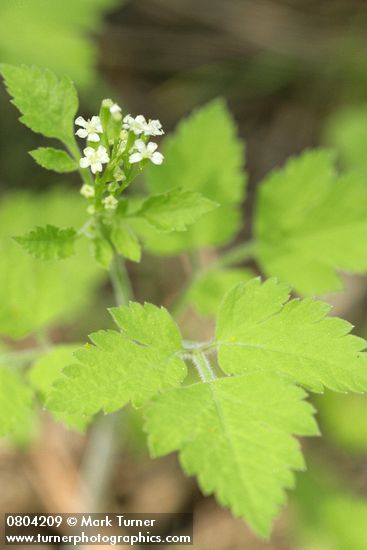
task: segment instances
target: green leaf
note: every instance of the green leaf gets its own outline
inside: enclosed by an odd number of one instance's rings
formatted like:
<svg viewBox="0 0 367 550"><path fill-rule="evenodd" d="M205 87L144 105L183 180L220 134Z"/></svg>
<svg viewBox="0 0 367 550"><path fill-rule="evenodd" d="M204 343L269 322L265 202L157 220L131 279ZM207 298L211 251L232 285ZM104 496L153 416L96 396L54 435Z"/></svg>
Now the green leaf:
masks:
<svg viewBox="0 0 367 550"><path fill-rule="evenodd" d="M29 253L35 258L45 260L64 259L74 254L74 244L77 237L76 231L72 228L61 229L52 225L48 225L44 227L37 227L26 235L22 236L14 237L14 240L24 248Z"/></svg>
<svg viewBox="0 0 367 550"><path fill-rule="evenodd" d="M68 364L73 361L73 354L80 347L75 344L67 344L54 347L37 359L28 372L28 378L33 388L37 390L43 397L47 396L55 380L60 374L63 368Z"/></svg>
<svg viewBox="0 0 367 550"><path fill-rule="evenodd" d="M63 0L59 2L46 2L42 0L21 1L3 0L0 3L0 19L2 23L2 31L0 35L0 48L2 60L7 63L18 64L34 64L41 67L48 67L59 75L68 74L79 86L86 87L91 85L98 77L96 70L98 51L95 39L96 32L100 31L103 14L117 5L121 6L121 0ZM22 33L19 32L20 22Z"/></svg>
<svg viewBox="0 0 367 550"><path fill-rule="evenodd" d="M334 168L334 155L327 151L317 150L307 152L297 158L291 159L283 169L275 171L266 178L259 190L255 219L255 231L257 243L256 256L264 272L269 276L276 276L282 280L289 283L301 294L319 294L341 288L341 281L336 273L337 269L359 273L367 272L367 255L364 243L367 239L367 188L364 178L356 173L337 177Z"/></svg>
<svg viewBox="0 0 367 550"><path fill-rule="evenodd" d="M41 147L29 153L39 165L46 169L54 171L60 173L69 173L77 170L78 166L77 162L68 155L65 151L49 147Z"/></svg>
<svg viewBox="0 0 367 550"><path fill-rule="evenodd" d="M154 227L159 231L165 232L180 231L186 231L188 225L191 225L205 214L218 207L219 205L204 197L199 193L181 190L175 190L159 195L151 196L142 203L141 210L136 213L145 219Z"/></svg>
<svg viewBox="0 0 367 550"><path fill-rule="evenodd" d="M195 112L187 119L180 123L174 135L167 138L163 144L165 162L159 167L148 167L148 186L153 193L164 193L173 189L188 190L198 192L209 199L220 204L220 207L206 214L184 233L169 235L162 235L142 226L141 233L145 240L148 248L155 253L174 254L183 250L197 249L206 246L224 244L230 241L239 229L241 214L239 205L244 197L246 178L243 171L244 155L244 148L237 136L237 131L233 120L223 100L215 100Z"/></svg>
<svg viewBox="0 0 367 550"><path fill-rule="evenodd" d="M12 102L22 114L19 120L32 130L47 137L58 139L67 145L74 144L74 118L78 108L78 100L76 91L71 80L65 77L60 79L53 73L47 69L41 69L36 67L16 66L1 64L0 71L4 78L7 90L13 98Z"/></svg>
<svg viewBox="0 0 367 550"><path fill-rule="evenodd" d="M30 416L32 408L32 391L22 381L18 374L14 372L10 369L0 364L0 401L1 405L0 410L0 436L5 436L19 433L20 426L28 423L28 417Z"/></svg>
<svg viewBox="0 0 367 550"><path fill-rule="evenodd" d="M224 296L233 286L241 282L246 282L253 277L253 273L249 269L233 268L218 268L214 269L209 269L193 281L186 295L186 301L193 304L199 313L204 316L211 316L215 315Z"/></svg>
<svg viewBox="0 0 367 550"><path fill-rule="evenodd" d="M321 428L329 442L350 454L365 456L367 452L367 423L361 422L361 418L367 417L367 401L365 395L347 394L336 394L332 392L327 392L321 396L318 396L316 403Z"/></svg>
<svg viewBox="0 0 367 550"><path fill-rule="evenodd" d="M325 131L325 138L326 143L338 151L341 160L344 167L354 170L358 170L363 174L367 174L367 106L361 106L338 110L330 119L327 123Z"/></svg>
<svg viewBox="0 0 367 550"><path fill-rule="evenodd" d="M263 285L259 279L254 279L246 284L240 284L229 292L224 299L219 311L216 337L219 345L218 359L222 370L228 374L242 374L255 369L267 372L275 372L290 379L312 391L322 392L324 387L339 391L352 391L361 392L367 390L367 354L361 352L367 344L363 339L349 334L352 328L352 324L338 318L325 317L331 307L323 302L308 299L287 301L289 297L289 288L273 279L267 280Z"/></svg>
<svg viewBox="0 0 367 550"><path fill-rule="evenodd" d="M64 368L62 375L55 383L47 404L50 410L64 414L82 414L89 416L99 411L112 412L122 407L130 400L138 407L157 393L178 385L186 375L186 364L176 355L182 350L182 341L178 328L166 310L149 304L130 303L129 307L114 308L110 311L121 332L111 331L100 331L89 336L95 346L88 346L74 354L79 363Z"/></svg>
<svg viewBox="0 0 367 550"><path fill-rule="evenodd" d="M196 474L201 488L205 494L215 494L220 504L228 506L236 517L242 517L259 534L265 537L269 536L272 520L285 499L284 489L293 487L294 481L292 470L305 468L299 445L292 435L314 435L318 433L311 406L303 401L304 392L273 373L252 372L244 376L217 379L209 383L199 383L170 391L158 397L147 407L145 428L149 436L149 444L153 456L161 456L176 450L180 450L180 462L188 475Z"/></svg>
<svg viewBox="0 0 367 550"><path fill-rule="evenodd" d="M133 230L127 225L121 222L114 224L111 233L111 238L112 242L116 249L119 254L132 261L136 262L140 262L141 256L141 248L138 240Z"/></svg>
<svg viewBox="0 0 367 550"><path fill-rule="evenodd" d="M96 260L103 268L108 270L110 266L113 256L113 251L108 241L104 238L97 236L91 240L91 248L92 254Z"/></svg>
<svg viewBox="0 0 367 550"><path fill-rule="evenodd" d="M337 479L333 468L323 469L316 468L301 475L297 481L296 499L293 514L294 521L293 526L297 541L296 548L328 550L361 550L367 547L367 535L365 527L367 519L367 501L365 497L353 493L350 486L343 486L339 475Z"/></svg>
<svg viewBox="0 0 367 550"><path fill-rule="evenodd" d="M0 252L1 258L0 281L0 334L14 338L23 338L29 334L46 326L62 325L79 319L92 304L98 286L105 277L104 273L90 257L89 244L86 239L79 239L76 244L77 254L60 262L48 262L35 259L27 253L13 240L12 236L26 233L33 229L36 224L45 225L52 220L55 225L63 225L65 221L77 227L81 226L85 221L85 203L78 194L63 187L59 189L50 189L46 192L34 194L27 192L19 192L2 195L0 207Z"/></svg>
<svg viewBox="0 0 367 550"><path fill-rule="evenodd" d="M40 394L42 402L45 402L54 382L60 375L64 367L73 361L73 354L79 347L75 344L57 346L53 348L40 357L32 366L28 374L28 378L32 387ZM86 427L91 418L80 415L67 415L53 413L53 416L58 420L69 426L83 431Z"/></svg>

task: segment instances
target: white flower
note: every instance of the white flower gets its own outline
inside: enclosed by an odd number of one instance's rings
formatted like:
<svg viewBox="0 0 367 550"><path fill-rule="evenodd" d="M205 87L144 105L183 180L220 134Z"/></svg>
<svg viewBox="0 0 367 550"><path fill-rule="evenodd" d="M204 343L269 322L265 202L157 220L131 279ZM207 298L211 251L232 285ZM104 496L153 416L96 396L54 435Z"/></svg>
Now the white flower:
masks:
<svg viewBox="0 0 367 550"><path fill-rule="evenodd" d="M118 204L118 201L114 196L110 195L108 196L102 200L102 204L103 203L105 208L108 209L116 209Z"/></svg>
<svg viewBox="0 0 367 550"><path fill-rule="evenodd" d="M146 119L143 115L139 115L135 118L134 118L130 115L126 115L123 120L123 128L127 130L134 131L135 135L139 135L143 133L144 132L147 125Z"/></svg>
<svg viewBox="0 0 367 550"><path fill-rule="evenodd" d="M137 151L130 156L129 159L130 164L137 163L145 159L149 159L152 163L158 165L162 164L164 158L162 154L156 151L158 146L155 142L150 142L147 144L144 143L143 140L138 139L135 143L133 149Z"/></svg>
<svg viewBox="0 0 367 550"><path fill-rule="evenodd" d="M113 114L121 112L121 107L116 103L115 103L111 105L109 109L111 114Z"/></svg>
<svg viewBox="0 0 367 550"><path fill-rule="evenodd" d="M85 168L90 167L93 174L95 174L98 172L102 172L103 169L102 164L108 163L110 159L104 146L99 146L98 149L93 149L92 147L88 147L83 150L85 157L80 159L80 167Z"/></svg>
<svg viewBox="0 0 367 550"><path fill-rule="evenodd" d="M110 109L112 107L114 103L113 103L112 99L108 98L102 100L102 107Z"/></svg>
<svg viewBox="0 0 367 550"><path fill-rule="evenodd" d="M95 206L93 205L89 205L87 209L87 213L91 215L95 214Z"/></svg>
<svg viewBox="0 0 367 550"><path fill-rule="evenodd" d="M80 116L75 120L75 125L83 127L77 130L76 135L81 138L87 138L88 141L96 142L100 141L99 133L103 133L103 130L99 116L94 116L90 119L86 120Z"/></svg>
<svg viewBox="0 0 367 550"><path fill-rule="evenodd" d="M80 190L81 195L85 197L86 198L91 198L95 196L95 191L94 187L88 184L83 184Z"/></svg>
<svg viewBox="0 0 367 550"><path fill-rule="evenodd" d="M164 134L161 123L159 120L152 120L150 118L144 130L144 134L147 136L158 136Z"/></svg>

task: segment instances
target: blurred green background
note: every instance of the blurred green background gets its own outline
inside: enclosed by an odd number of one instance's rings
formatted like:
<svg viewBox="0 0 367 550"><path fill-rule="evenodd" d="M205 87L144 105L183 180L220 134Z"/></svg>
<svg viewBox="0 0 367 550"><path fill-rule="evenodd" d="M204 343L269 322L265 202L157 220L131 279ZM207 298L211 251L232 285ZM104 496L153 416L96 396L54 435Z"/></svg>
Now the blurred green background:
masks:
<svg viewBox="0 0 367 550"><path fill-rule="evenodd" d="M250 189L244 233L249 233L253 192L260 179L271 169L303 149L324 144L337 148L340 166L367 175L367 4L360 0L129 0L0 0L0 61L40 65L73 77L81 96L81 114L95 113L101 98L111 96L132 113L144 113L161 120L167 131L195 107L222 95L228 102L247 147L247 161ZM221 550L241 549L358 550L367 549L367 404L364 397L326 394L315 400L325 440L308 442L305 451L311 469L299 476L299 484L289 507L277 522L271 543L263 544L211 500L202 500L194 483L181 474L174 459L148 462L141 436L140 415L133 413L128 424L129 452L118 458L109 497L110 510L126 506L133 512L157 505L157 491L165 508L174 511L193 509L198 519L195 548ZM84 255L60 270L50 267L45 271L14 247L4 257L0 270L0 295L5 305L0 312L0 326L3 336L20 339L20 347L28 343L21 339L46 321L52 323L54 341L85 340L85 334L110 323L105 310L112 298L103 273L92 264L84 271L77 262L89 262ZM0 236L3 251L10 246L8 236L49 220L79 219L78 180L72 176L66 180L37 166L26 152L43 143L41 139L16 122L16 112L2 86L0 93L1 116L0 151ZM37 464L52 452L44 441L29 455L4 447L0 452L1 511L52 507L52 493ZM180 284L182 266L173 259L159 260L147 257L141 266L129 266L138 297L164 303L166 294ZM366 336L366 284L362 278L350 279L344 296L329 296L339 314L356 324L356 333ZM77 461L83 447L83 439L47 424L46 434L61 458L58 466L67 464L66 447ZM21 267L14 279L11 266L16 261ZM39 301L41 287L46 302ZM194 325L200 321L188 319Z"/></svg>

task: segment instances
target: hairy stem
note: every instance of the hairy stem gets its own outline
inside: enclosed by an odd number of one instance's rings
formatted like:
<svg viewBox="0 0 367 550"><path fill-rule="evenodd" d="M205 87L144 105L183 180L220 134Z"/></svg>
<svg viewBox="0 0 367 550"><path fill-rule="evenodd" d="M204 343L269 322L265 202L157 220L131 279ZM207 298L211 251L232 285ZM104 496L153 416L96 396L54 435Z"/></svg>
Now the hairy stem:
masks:
<svg viewBox="0 0 367 550"><path fill-rule="evenodd" d="M216 377L209 360L205 354L201 352L193 353L191 357L193 362L202 382L209 382L214 381Z"/></svg>

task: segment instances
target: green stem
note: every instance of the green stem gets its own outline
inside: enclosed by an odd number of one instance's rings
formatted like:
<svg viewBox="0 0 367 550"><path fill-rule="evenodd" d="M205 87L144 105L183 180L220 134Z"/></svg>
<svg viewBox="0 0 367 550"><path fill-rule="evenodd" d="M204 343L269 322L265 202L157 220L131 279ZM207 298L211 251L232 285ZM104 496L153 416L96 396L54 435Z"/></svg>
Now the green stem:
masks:
<svg viewBox="0 0 367 550"><path fill-rule="evenodd" d="M79 161L81 157L81 153L77 143L75 139L72 142L71 140L67 146L67 147L70 153L77 162L79 166L79 162ZM88 169L83 169L78 167L78 171L84 183L91 185L93 185L93 178L91 174Z"/></svg>
<svg viewBox="0 0 367 550"><path fill-rule="evenodd" d="M27 349L19 351L10 351L4 354L0 355L0 364L11 366L16 368L26 366L45 353L45 350L40 348L34 348L32 349Z"/></svg>
<svg viewBox="0 0 367 550"><path fill-rule="evenodd" d="M118 305L127 305L133 294L131 286L127 272L122 258L115 252L114 255L111 266L111 271L110 276L114 291L116 301Z"/></svg>
<svg viewBox="0 0 367 550"><path fill-rule="evenodd" d="M116 432L118 428L119 413L114 414L101 415L97 418L91 428L87 447L85 451L83 463L81 468L83 480L87 490L88 500L85 504L88 512L98 512L100 506L103 501L105 489L108 484L116 450ZM129 301L133 296L131 286L125 266L122 258L115 252L111 267L110 276L113 287L117 305L127 305Z"/></svg>
<svg viewBox="0 0 367 550"><path fill-rule="evenodd" d="M196 352L192 354L192 360L196 368L202 382L211 382L216 379L216 377L212 368L209 360L205 354L201 352Z"/></svg>
<svg viewBox="0 0 367 550"><path fill-rule="evenodd" d="M256 245L255 241L247 241L237 246L232 248L222 255L210 265L208 269L211 269L219 267L225 267L243 262L253 258L256 249Z"/></svg>

